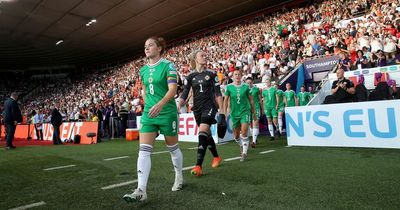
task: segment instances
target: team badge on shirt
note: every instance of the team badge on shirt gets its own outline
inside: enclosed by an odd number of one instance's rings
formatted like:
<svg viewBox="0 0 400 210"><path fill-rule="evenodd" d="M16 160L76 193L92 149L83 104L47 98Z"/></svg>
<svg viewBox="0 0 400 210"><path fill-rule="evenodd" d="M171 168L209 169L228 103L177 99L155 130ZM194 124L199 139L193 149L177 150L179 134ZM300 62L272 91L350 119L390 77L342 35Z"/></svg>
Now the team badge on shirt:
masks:
<svg viewBox="0 0 400 210"><path fill-rule="evenodd" d="M173 132L176 132L176 121L174 121L172 122Z"/></svg>
<svg viewBox="0 0 400 210"><path fill-rule="evenodd" d="M174 64L172 63L170 63L169 66L170 69L175 70L176 69Z"/></svg>
<svg viewBox="0 0 400 210"><path fill-rule="evenodd" d="M207 81L211 78L207 75L206 74L205 78Z"/></svg>

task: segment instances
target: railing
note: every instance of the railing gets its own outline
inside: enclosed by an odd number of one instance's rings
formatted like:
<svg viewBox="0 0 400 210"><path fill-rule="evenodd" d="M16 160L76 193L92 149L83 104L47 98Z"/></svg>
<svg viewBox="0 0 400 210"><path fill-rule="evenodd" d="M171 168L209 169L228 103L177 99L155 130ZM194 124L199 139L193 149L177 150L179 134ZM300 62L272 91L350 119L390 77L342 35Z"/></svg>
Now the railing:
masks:
<svg viewBox="0 0 400 210"><path fill-rule="evenodd" d="M289 73L277 81L277 84L281 85L282 84L292 75L297 71L298 71L298 70L303 63L302 62L298 62L300 63L296 64L295 68Z"/></svg>
<svg viewBox="0 0 400 210"><path fill-rule="evenodd" d="M331 73L333 73L337 70L338 66L339 65L335 65L335 66L329 73L321 82L319 86L318 85L317 90L319 90L315 95L310 101L307 105L318 105L322 104L326 96L330 95L331 93L331 82L328 75Z"/></svg>

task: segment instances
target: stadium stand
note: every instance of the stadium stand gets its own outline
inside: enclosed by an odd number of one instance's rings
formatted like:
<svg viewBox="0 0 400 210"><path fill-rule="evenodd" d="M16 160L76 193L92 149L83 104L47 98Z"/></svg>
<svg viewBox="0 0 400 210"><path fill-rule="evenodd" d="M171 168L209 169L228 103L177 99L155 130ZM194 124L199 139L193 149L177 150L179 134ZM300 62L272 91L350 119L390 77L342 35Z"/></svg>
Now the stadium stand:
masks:
<svg viewBox="0 0 400 210"><path fill-rule="evenodd" d="M243 20L241 24L230 26L210 32L206 35L199 35L171 45L164 58L174 62L178 70L181 84L190 71L187 55L194 49L201 49L207 51L210 56L209 68L216 70L223 87L230 82L231 73L236 67L243 70L245 77L252 76L259 82L263 82L268 79L283 82L282 79L306 59L317 58L334 55L340 55L338 67L348 71L358 69L400 64L399 44L400 30L400 14L397 9L397 0L380 1L365 0L353 1L330 0L312 2L306 7L287 10L278 13L261 15L249 20ZM118 110L125 109L129 110L131 120L142 112L143 101L141 95L141 83L139 79L139 69L144 63L144 58L140 57L123 65L100 71L85 72L81 77L58 80L43 83L39 86L34 82L19 81L25 89L19 91L26 94L35 89L23 105L23 112L27 115L33 110L42 109L48 115L50 104L58 104L66 121L92 121L95 114L95 107L100 107L105 125L113 118L118 116ZM1 88L2 100L9 93Z"/></svg>

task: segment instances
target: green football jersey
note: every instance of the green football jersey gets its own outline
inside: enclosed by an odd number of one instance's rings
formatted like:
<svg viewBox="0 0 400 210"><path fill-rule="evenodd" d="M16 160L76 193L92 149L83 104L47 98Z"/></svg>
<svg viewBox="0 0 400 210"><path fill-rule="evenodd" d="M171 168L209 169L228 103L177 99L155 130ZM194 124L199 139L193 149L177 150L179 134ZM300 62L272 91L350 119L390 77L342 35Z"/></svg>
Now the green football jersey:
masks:
<svg viewBox="0 0 400 210"><path fill-rule="evenodd" d="M302 106L303 106L307 105L310 100L310 93L308 92L299 92L297 96L299 101L299 105Z"/></svg>
<svg viewBox="0 0 400 210"><path fill-rule="evenodd" d="M177 79L177 72L174 66L174 64L167 60L162 58L156 64L152 65L146 65L141 68L140 73L140 77L145 87L145 92L146 92L144 104L144 115L147 116L149 110L163 98L169 90L168 85L169 80L176 83ZM176 104L174 98L164 105L159 115L164 115L173 113L177 113L177 109Z"/></svg>
<svg viewBox="0 0 400 210"><path fill-rule="evenodd" d="M248 85L249 84L243 83L242 84L237 86L232 83L227 85L225 93L225 96L230 96L230 113L232 117L238 117L249 113L251 109L251 106L248 98L250 95L250 89Z"/></svg>
<svg viewBox="0 0 400 210"><path fill-rule="evenodd" d="M265 88L262 92L263 97L264 101L264 105L265 111L268 108L275 108L277 104L276 93L276 89L275 87L271 87L269 88Z"/></svg>
<svg viewBox="0 0 400 210"><path fill-rule="evenodd" d="M252 86L254 87L250 89L250 93L253 99L254 104L255 108L255 109L259 109L260 107L260 100L259 102L260 91L258 87L254 86Z"/></svg>
<svg viewBox="0 0 400 210"><path fill-rule="evenodd" d="M295 98L296 95L294 91L292 90L288 91L287 89L284 93L284 97L285 97L287 101L287 105L288 107L292 107L296 105Z"/></svg>
<svg viewBox="0 0 400 210"><path fill-rule="evenodd" d="M285 106L283 96L284 98L284 92L282 90L278 89L276 92L276 93L278 97L279 102L278 103L278 107L282 108L283 107Z"/></svg>

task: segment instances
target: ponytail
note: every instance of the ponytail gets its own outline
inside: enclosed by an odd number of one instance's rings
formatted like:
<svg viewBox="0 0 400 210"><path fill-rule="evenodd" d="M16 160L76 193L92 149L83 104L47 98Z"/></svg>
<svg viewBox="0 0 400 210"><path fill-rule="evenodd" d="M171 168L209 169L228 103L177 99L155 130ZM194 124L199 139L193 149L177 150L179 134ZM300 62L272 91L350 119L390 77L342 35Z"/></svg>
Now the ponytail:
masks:
<svg viewBox="0 0 400 210"><path fill-rule="evenodd" d="M192 52L189 56L189 62L191 69L196 69L196 57L199 52L201 52L201 50L196 50Z"/></svg>

